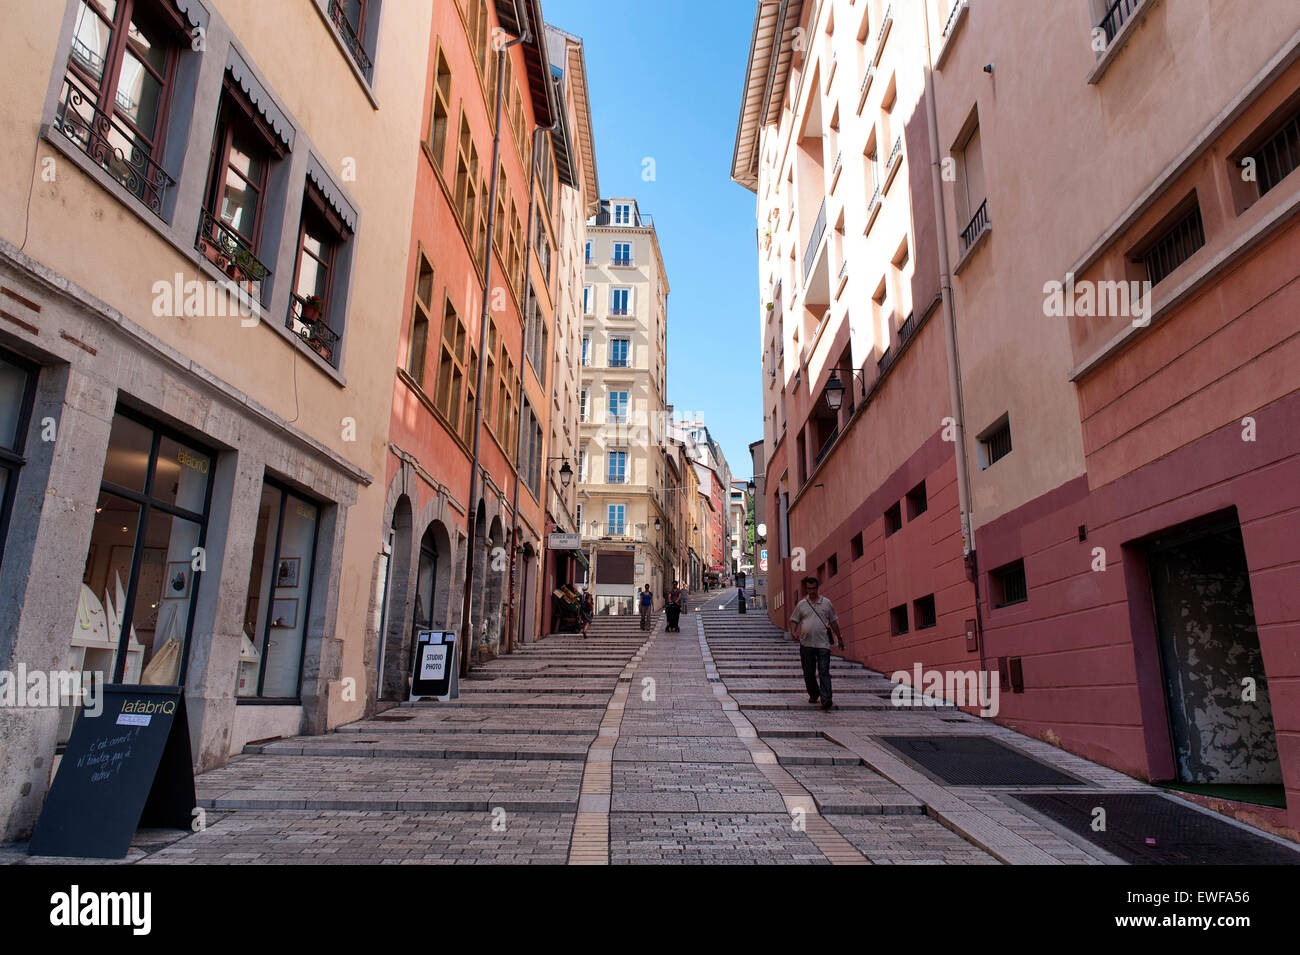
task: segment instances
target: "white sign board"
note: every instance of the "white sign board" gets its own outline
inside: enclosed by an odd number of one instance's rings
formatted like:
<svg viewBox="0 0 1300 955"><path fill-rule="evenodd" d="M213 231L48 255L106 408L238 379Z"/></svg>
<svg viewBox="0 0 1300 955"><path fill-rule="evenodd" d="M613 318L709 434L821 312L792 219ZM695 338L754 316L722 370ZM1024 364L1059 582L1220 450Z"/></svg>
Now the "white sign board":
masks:
<svg viewBox="0 0 1300 955"><path fill-rule="evenodd" d="M447 653L449 646L445 644L423 644L419 671L421 680L442 680L446 677Z"/></svg>
<svg viewBox="0 0 1300 955"><path fill-rule="evenodd" d="M581 546L581 534L557 533L551 533L548 538L548 548L559 550L578 550Z"/></svg>

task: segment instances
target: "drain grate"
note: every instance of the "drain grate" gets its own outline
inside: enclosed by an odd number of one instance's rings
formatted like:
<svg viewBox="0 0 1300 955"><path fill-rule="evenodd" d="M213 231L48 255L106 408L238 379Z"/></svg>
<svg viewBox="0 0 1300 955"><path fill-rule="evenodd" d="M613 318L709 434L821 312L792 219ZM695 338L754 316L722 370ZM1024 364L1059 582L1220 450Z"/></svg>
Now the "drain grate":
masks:
<svg viewBox="0 0 1300 955"><path fill-rule="evenodd" d="M1225 865L1300 864L1300 853L1174 799L1157 795L1129 794L1019 794L1012 798L1047 816L1075 834L1131 864L1206 864ZM1097 808L1104 809L1105 832L1092 831Z"/></svg>
<svg viewBox="0 0 1300 955"><path fill-rule="evenodd" d="M1080 786L1083 781L1038 761L987 737L972 736L930 737L905 736L901 737L881 737L882 741L948 785L995 786Z"/></svg>
<svg viewBox="0 0 1300 955"><path fill-rule="evenodd" d="M413 715L386 715L383 714L373 717L374 720L379 721L391 721L395 722L400 721L409 721L415 718Z"/></svg>

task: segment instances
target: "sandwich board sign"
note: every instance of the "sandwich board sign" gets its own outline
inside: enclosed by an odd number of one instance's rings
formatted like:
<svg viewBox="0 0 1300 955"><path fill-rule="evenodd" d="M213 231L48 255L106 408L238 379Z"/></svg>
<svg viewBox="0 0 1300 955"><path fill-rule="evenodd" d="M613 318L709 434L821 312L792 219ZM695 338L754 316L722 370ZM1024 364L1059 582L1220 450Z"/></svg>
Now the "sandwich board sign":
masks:
<svg viewBox="0 0 1300 955"><path fill-rule="evenodd" d="M455 631L421 630L417 632L412 664L410 700L433 697L444 701L456 697L458 664L456 635Z"/></svg>
<svg viewBox="0 0 1300 955"><path fill-rule="evenodd" d="M97 858L124 858L139 826L190 830L196 803L189 733L182 687L108 684L101 689L102 707L96 716L85 706L75 724L28 849L29 854Z"/></svg>

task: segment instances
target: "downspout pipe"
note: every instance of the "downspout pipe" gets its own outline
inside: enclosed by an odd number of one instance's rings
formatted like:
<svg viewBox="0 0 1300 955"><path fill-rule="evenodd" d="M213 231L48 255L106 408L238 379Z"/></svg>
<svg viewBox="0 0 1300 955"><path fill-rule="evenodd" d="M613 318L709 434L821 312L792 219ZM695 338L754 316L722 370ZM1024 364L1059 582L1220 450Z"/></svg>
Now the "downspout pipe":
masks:
<svg viewBox="0 0 1300 955"><path fill-rule="evenodd" d="M468 676L473 642L472 620L473 584L475 568L481 439L487 362L486 348L491 299L493 247L492 237L495 226L496 198L500 164L500 148L504 91L504 64L508 49L532 39L527 18L516 20L525 24L521 35L497 47L497 79L495 95L495 124L493 141L483 270L484 288L481 312L470 481L467 502L467 545L460 631L462 648L459 665L460 676Z"/></svg>
<svg viewBox="0 0 1300 955"><path fill-rule="evenodd" d="M937 106L933 76L933 64L930 43L930 22L927 14L924 31L926 55L925 66L925 94L928 131L930 165L935 221L938 236L937 247L950 396L955 432L955 453L963 553L971 575L975 598L976 629L981 671L987 670L983 633L981 601L972 520L969 459L967 452L963 388L952 289L937 117Z"/></svg>

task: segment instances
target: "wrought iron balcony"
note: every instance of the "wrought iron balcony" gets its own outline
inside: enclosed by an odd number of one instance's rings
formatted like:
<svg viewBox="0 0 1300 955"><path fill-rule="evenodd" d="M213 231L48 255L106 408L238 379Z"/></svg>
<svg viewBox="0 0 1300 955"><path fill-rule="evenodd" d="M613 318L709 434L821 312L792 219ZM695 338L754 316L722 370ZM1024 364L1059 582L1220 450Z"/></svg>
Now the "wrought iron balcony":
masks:
<svg viewBox="0 0 1300 955"><path fill-rule="evenodd" d="M969 223L962 232L961 236L963 252L969 248L989 226L989 219L987 209L987 200L984 200L981 204Z"/></svg>
<svg viewBox="0 0 1300 955"><path fill-rule="evenodd" d="M630 314L630 310L627 308L611 308L609 314L615 317L625 317Z"/></svg>
<svg viewBox="0 0 1300 955"><path fill-rule="evenodd" d="M66 76L56 114L56 128L157 216L162 217L165 194L175 183L135 135L117 120L96 107L94 97Z"/></svg>
<svg viewBox="0 0 1300 955"><path fill-rule="evenodd" d="M1108 45L1113 40L1123 26L1137 9L1141 6L1144 0L1115 0L1107 10L1099 25L1105 33Z"/></svg>
<svg viewBox="0 0 1300 955"><path fill-rule="evenodd" d="M897 160L901 158L902 150L902 143L901 136L896 138L885 167L891 171Z"/></svg>
<svg viewBox="0 0 1300 955"><path fill-rule="evenodd" d="M357 35L353 26L349 21L342 4L339 0L331 0L329 7L330 18L338 30L352 58L367 80L372 80L372 69L373 65L361 39Z"/></svg>
<svg viewBox="0 0 1300 955"><path fill-rule="evenodd" d="M271 273L271 269L259 260L245 240L223 221L204 208L201 215L196 242L196 249L233 280L253 292L260 303L260 286Z"/></svg>
<svg viewBox="0 0 1300 955"><path fill-rule="evenodd" d="M615 257L612 261L612 265L615 267L631 267L633 264L633 260L629 257Z"/></svg>
<svg viewBox="0 0 1300 955"><path fill-rule="evenodd" d="M823 199L805 250L803 264L804 268L803 272L805 281L811 271L812 265L815 260L815 255L826 228L826 200Z"/></svg>
<svg viewBox="0 0 1300 955"><path fill-rule="evenodd" d="M944 39L948 37L958 16L966 6L967 0L954 0L952 8L941 34Z"/></svg>
<svg viewBox="0 0 1300 955"><path fill-rule="evenodd" d="M337 348L339 337L325 322L323 317L318 312L313 316L311 307L295 294L291 296L289 313L286 319L286 326L297 335L308 347L333 366L337 366Z"/></svg>
<svg viewBox="0 0 1300 955"><path fill-rule="evenodd" d="M876 183L872 196L868 204L868 212L872 212L880 204L882 192L880 184Z"/></svg>

